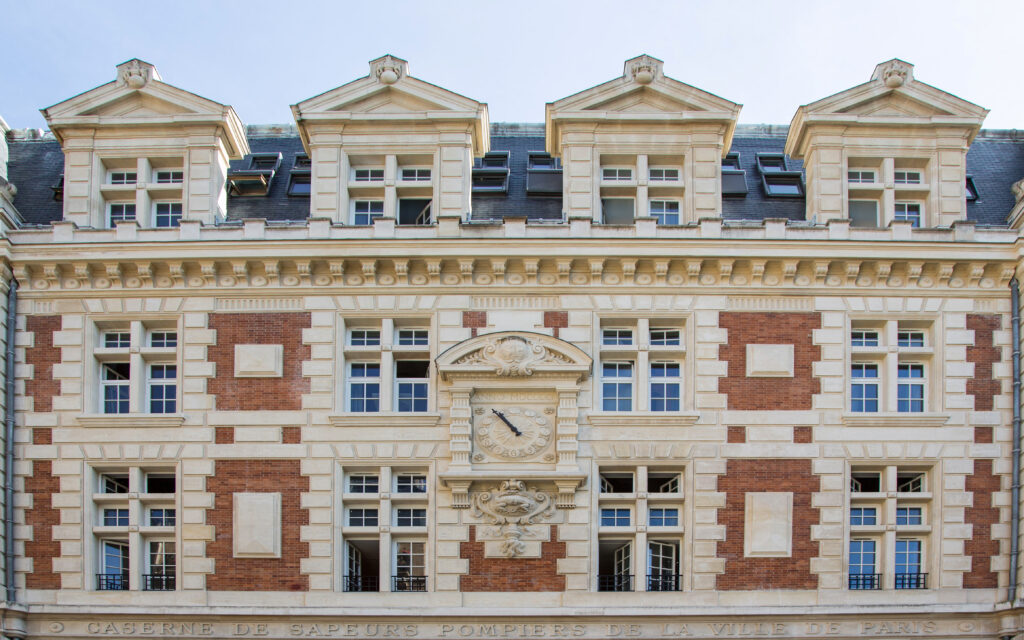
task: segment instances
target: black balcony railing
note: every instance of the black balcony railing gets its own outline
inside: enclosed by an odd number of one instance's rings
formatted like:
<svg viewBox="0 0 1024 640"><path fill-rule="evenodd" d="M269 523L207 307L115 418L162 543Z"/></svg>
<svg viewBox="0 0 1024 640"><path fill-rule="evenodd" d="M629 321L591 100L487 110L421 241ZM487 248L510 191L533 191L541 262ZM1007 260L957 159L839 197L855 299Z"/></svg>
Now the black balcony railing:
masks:
<svg viewBox="0 0 1024 640"><path fill-rule="evenodd" d="M598 591L617 592L622 592L633 591L633 575L606 574L598 574Z"/></svg>
<svg viewBox="0 0 1024 640"><path fill-rule="evenodd" d="M648 574L647 591L651 592L662 591L681 591L682 576L671 574Z"/></svg>
<svg viewBox="0 0 1024 640"><path fill-rule="evenodd" d="M897 573L895 576L895 583L894 585L896 589L926 589L928 573Z"/></svg>
<svg viewBox="0 0 1024 640"><path fill-rule="evenodd" d="M349 592L379 592L379 581L377 576L346 576L344 579L344 591Z"/></svg>
<svg viewBox="0 0 1024 640"><path fill-rule="evenodd" d="M398 592L425 592L427 589L427 576L393 576L393 591Z"/></svg>
<svg viewBox="0 0 1024 640"><path fill-rule="evenodd" d="M112 574L97 574L97 590L129 590L129 577L127 573L114 573Z"/></svg>
<svg viewBox="0 0 1024 640"><path fill-rule="evenodd" d="M176 582L175 575L151 574L142 574L143 586L143 590L150 591L174 591L176 587Z"/></svg>
<svg viewBox="0 0 1024 640"><path fill-rule="evenodd" d="M876 590L881 588L881 574L850 574L848 577L848 588L851 590Z"/></svg>

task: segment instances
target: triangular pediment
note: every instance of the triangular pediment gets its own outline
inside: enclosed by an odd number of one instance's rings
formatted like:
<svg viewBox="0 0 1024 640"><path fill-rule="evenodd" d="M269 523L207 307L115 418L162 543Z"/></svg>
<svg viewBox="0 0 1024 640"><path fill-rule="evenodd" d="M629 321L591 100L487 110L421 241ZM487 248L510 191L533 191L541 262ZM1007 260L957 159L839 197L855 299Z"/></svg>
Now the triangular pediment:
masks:
<svg viewBox="0 0 1024 640"><path fill-rule="evenodd" d="M707 111L706 105L702 106L690 101L681 100L680 96L667 94L648 87L644 87L586 107L586 110L628 113L674 113L690 111Z"/></svg>
<svg viewBox="0 0 1024 640"><path fill-rule="evenodd" d="M955 115L947 109L919 100L912 96L891 91L884 94L840 109L837 113L843 113L870 116L908 116L919 117L948 116Z"/></svg>
<svg viewBox="0 0 1024 640"><path fill-rule="evenodd" d="M397 89L388 87L369 95L333 107L331 111L343 111L355 113L403 113L426 112L446 110L448 108L435 101Z"/></svg>
<svg viewBox="0 0 1024 640"><path fill-rule="evenodd" d="M145 117L167 115L178 115L197 112L179 103L164 99L160 97L139 92L133 92L109 102L103 103L94 108L87 110L80 115L111 117Z"/></svg>

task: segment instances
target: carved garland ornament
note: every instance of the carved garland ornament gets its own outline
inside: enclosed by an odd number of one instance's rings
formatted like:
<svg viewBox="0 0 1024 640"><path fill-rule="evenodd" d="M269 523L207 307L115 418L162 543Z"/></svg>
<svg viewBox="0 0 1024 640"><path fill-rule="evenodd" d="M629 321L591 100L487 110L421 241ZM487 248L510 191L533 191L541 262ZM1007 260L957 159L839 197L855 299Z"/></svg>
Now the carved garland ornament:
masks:
<svg viewBox="0 0 1024 640"><path fill-rule="evenodd" d="M542 345L520 337L512 336L497 341L491 340L482 348L459 359L455 364L465 365L480 364L493 366L496 375L512 377L533 375L533 367L539 364L573 364L567 358L548 349Z"/></svg>
<svg viewBox="0 0 1024 640"><path fill-rule="evenodd" d="M538 536L527 527L549 518L554 514L554 500L551 496L533 487L527 488L525 481L511 479L502 482L496 491L479 492L472 495L472 515L494 525L492 532L504 538L501 545L501 553L507 557L516 557L526 552L526 546L522 538L533 539Z"/></svg>

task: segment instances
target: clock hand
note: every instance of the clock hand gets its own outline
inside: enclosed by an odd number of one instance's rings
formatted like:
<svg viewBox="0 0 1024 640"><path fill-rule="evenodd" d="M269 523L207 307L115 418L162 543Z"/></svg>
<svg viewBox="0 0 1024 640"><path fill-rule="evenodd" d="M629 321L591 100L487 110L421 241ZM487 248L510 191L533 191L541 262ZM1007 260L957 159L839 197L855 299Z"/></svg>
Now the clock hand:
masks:
<svg viewBox="0 0 1024 640"><path fill-rule="evenodd" d="M492 408L492 412L500 418L511 430L518 438L523 433L513 425L506 417L503 413L496 410Z"/></svg>

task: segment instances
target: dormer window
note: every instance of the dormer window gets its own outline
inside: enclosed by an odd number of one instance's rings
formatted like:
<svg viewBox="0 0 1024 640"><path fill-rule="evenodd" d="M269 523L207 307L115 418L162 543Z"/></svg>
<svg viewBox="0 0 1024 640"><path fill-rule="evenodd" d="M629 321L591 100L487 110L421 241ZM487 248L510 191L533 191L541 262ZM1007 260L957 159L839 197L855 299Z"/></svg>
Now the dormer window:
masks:
<svg viewBox="0 0 1024 640"><path fill-rule="evenodd" d="M293 169L304 169L308 170L311 169L311 160L308 155L304 154L296 154L293 165Z"/></svg>
<svg viewBox="0 0 1024 640"><path fill-rule="evenodd" d="M974 201L979 199L979 193L972 176L967 176L965 184L966 198L969 201Z"/></svg>
<svg viewBox="0 0 1024 640"><path fill-rule="evenodd" d="M109 177L109 184L116 185L137 184L137 172L114 171L116 172L110 172Z"/></svg>
<svg viewBox="0 0 1024 640"><path fill-rule="evenodd" d="M736 171L741 170L740 157L740 153L729 153L722 161L721 165L723 170L732 170Z"/></svg>
<svg viewBox="0 0 1024 640"><path fill-rule="evenodd" d="M802 181L799 175L768 175L762 177L766 195L776 197L802 197L804 194Z"/></svg>
<svg viewBox="0 0 1024 640"><path fill-rule="evenodd" d="M384 168L359 168L353 170L353 178L355 182L380 182L384 180Z"/></svg>
<svg viewBox="0 0 1024 640"><path fill-rule="evenodd" d="M774 173L787 171L784 154L757 154L757 164L758 168L761 173Z"/></svg>
<svg viewBox="0 0 1024 640"><path fill-rule="evenodd" d="M272 171L276 169L280 161L280 154L266 155L256 155L254 154L251 159L250 166L250 170L265 171Z"/></svg>
<svg viewBox="0 0 1024 640"><path fill-rule="evenodd" d="M507 193L508 187L510 152L506 151L487 152L482 158L475 159L472 174L472 193Z"/></svg>
<svg viewBox="0 0 1024 640"><path fill-rule="evenodd" d="M266 196L269 192L271 183L281 163L282 155L278 153L263 153L259 154L253 154L250 158L248 169L228 171L228 180L231 196Z"/></svg>
<svg viewBox="0 0 1024 640"><path fill-rule="evenodd" d="M497 152L488 152L481 158L478 160L480 168L508 168L510 163L510 151L499 151Z"/></svg>
<svg viewBox="0 0 1024 640"><path fill-rule="evenodd" d="M183 171L177 170L159 170L154 173L154 181L158 184L179 184L183 182Z"/></svg>

